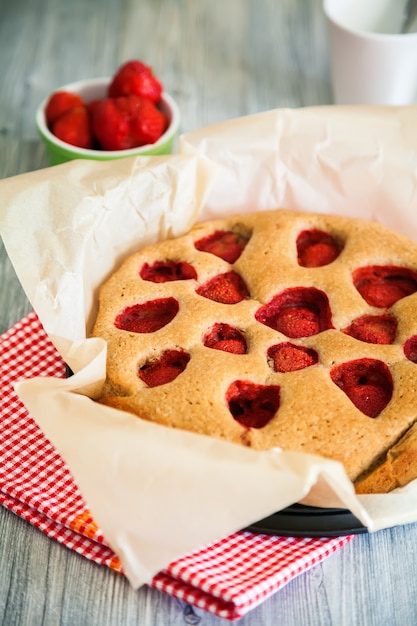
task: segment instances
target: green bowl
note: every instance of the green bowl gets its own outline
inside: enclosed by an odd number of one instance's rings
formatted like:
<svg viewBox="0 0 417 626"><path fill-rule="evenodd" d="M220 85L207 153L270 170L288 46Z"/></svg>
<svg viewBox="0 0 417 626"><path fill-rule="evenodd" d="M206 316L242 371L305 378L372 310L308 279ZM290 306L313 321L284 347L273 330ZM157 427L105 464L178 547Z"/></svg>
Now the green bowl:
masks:
<svg viewBox="0 0 417 626"><path fill-rule="evenodd" d="M45 109L49 96L39 106L36 113L36 124L38 132L45 145L50 165L55 165L76 159L87 159L104 161L142 155L162 155L172 153L179 130L180 120L180 114L178 106L174 100L168 93L164 92L161 98L160 108L166 115L169 123L167 129L157 142L126 150L112 151L85 149L70 145L54 136L47 126L45 116ZM97 78L84 80L65 85L56 89L55 91L66 91L79 94L87 103L96 99L105 97L111 78Z"/></svg>

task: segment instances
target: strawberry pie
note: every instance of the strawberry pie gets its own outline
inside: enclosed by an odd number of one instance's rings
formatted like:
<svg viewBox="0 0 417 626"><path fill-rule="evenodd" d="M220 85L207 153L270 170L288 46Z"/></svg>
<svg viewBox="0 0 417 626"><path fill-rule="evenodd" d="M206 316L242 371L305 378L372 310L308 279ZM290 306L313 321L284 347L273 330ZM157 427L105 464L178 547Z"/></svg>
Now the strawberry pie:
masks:
<svg viewBox="0 0 417 626"><path fill-rule="evenodd" d="M281 210L236 215L198 224L184 236L151 245L130 256L100 289L98 315L91 335L107 340L107 377L100 402L163 425L223 439L259 450L274 448L316 454L342 462L358 493L387 492L417 477L417 308L417 244L375 223L346 217Z"/></svg>

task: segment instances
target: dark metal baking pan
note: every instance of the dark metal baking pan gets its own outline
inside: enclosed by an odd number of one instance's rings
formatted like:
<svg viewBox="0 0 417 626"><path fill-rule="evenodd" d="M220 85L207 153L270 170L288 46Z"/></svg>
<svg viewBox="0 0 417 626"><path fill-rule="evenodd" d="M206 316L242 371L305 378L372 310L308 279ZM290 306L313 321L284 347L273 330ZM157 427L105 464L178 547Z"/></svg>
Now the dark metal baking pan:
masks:
<svg viewBox="0 0 417 626"><path fill-rule="evenodd" d="M254 532L272 535L302 537L324 537L366 533L367 529L349 510L338 508L325 508L315 507L298 504L294 504L249 526L245 529Z"/></svg>

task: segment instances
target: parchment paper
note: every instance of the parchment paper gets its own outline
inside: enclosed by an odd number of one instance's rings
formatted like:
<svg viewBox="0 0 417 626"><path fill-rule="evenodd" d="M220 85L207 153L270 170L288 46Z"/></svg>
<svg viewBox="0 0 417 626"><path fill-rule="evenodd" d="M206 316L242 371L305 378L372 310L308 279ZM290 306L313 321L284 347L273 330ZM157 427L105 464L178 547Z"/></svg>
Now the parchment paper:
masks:
<svg viewBox="0 0 417 626"><path fill-rule="evenodd" d="M95 519L122 563L131 584L139 587L175 558L241 528L297 501L324 506L341 506L350 509L370 531L417 520L417 481L386 496L356 496L341 464L314 456L277 450L258 452L214 439L162 427L94 402L105 375L106 345L99 339L86 339L96 311L97 288L127 254L147 243L184 233L197 221L241 211L273 209L280 207L374 219L417 240L417 107L393 108L359 107L355 108L321 107L296 110L277 110L227 122L185 135L180 140L179 154L165 157L142 157L110 162L76 161L0 181L0 231L18 277L52 341L76 374L67 380L44 378L20 382L16 389L27 408L67 462Z"/></svg>

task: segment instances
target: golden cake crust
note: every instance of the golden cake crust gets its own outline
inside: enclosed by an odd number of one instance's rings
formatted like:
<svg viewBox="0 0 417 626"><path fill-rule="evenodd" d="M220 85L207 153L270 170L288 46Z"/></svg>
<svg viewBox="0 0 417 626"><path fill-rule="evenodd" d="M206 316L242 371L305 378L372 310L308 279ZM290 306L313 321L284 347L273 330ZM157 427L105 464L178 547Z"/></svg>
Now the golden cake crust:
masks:
<svg viewBox="0 0 417 626"><path fill-rule="evenodd" d="M346 217L280 210L234 215L218 220L198 224L186 235L149 246L130 256L100 289L98 315L91 335L105 338L108 346L107 375L101 402L164 425L222 438L260 450L274 447L317 454L342 462L353 482L388 452L417 419L417 366L412 357L404 354L404 345L417 334L417 244L375 223ZM386 400L369 417L342 388L350 374L336 368L356 361L372 369L377 362L378 374L369 374L367 383L385 388ZM388 291L396 280L406 287L406 294L393 303L368 303L356 284L366 283L368 274L359 280L357 276L362 268L390 268L392 276L385 279ZM172 319L156 330L140 332L114 324L122 313L157 301L174 306ZM312 232L326 233L338 247L337 258L323 265L307 267L300 264L299 235ZM272 395L256 400L245 398L252 405L259 400L266 412L273 412L265 425L241 422L242 404L234 411L232 389L248 394L248 382L255 390L271 388L279 406L270 408ZM365 315L372 318L383 317L396 324L390 343L375 343L347 334L346 329ZM165 354L174 352L181 359L186 355L180 374L170 382L151 386L138 375ZM218 232L232 232L246 242L237 260L226 260L195 245ZM277 371L270 348L282 344L313 351L318 360L298 370ZM246 290L244 297L233 303L216 301L203 290L211 279L231 273L242 279ZM216 323L237 330L247 350L240 354L210 347L203 343ZM289 309L326 310L326 298L329 305L317 332L293 330ZM144 266L152 268L155 263L174 263L177 271L186 273L190 266L194 273L180 279L157 282L140 276ZM264 321L262 309L266 304L268 316L277 309L285 318L284 326ZM228 299L228 290L222 285L219 297ZM417 448L412 436L409 443ZM390 489L384 482L383 492ZM407 477L413 476L408 466Z"/></svg>

